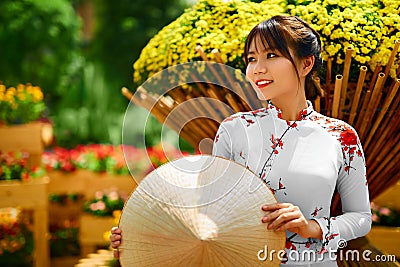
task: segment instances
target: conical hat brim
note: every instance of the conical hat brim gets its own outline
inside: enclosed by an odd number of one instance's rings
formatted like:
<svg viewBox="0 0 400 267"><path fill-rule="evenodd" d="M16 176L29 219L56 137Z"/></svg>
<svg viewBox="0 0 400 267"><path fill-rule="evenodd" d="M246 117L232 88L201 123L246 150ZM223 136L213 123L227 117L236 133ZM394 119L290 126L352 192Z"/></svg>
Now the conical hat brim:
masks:
<svg viewBox="0 0 400 267"><path fill-rule="evenodd" d="M273 193L259 177L241 165L229 160L218 157L201 155L185 157L168 163L160 167L145 177L126 203L122 213L119 225L123 233L122 243L120 247L120 261L122 266L250 266L258 265L266 266L279 266L280 262L278 258L267 259L267 263L260 260L259 256L272 250L279 251L284 249L285 243L285 233L268 230L261 220L264 213L261 209L263 204L277 203Z"/></svg>

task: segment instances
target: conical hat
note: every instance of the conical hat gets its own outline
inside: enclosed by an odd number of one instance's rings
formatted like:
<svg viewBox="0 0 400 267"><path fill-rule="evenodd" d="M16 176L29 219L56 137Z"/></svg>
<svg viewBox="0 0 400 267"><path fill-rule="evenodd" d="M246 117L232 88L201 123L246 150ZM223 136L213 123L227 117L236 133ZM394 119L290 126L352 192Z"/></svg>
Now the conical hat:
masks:
<svg viewBox="0 0 400 267"><path fill-rule="evenodd" d="M172 161L158 168L145 177L127 201L121 215L119 226L122 231L122 243L120 247L120 262L122 266L261 266L279 266L280 262L276 253L285 248L285 233L267 230L266 225L261 222L264 213L261 209L262 205L276 202L274 195L265 183L256 175L240 164L218 157L202 155L200 156L191 156ZM269 257L268 252L276 251L273 257Z"/></svg>

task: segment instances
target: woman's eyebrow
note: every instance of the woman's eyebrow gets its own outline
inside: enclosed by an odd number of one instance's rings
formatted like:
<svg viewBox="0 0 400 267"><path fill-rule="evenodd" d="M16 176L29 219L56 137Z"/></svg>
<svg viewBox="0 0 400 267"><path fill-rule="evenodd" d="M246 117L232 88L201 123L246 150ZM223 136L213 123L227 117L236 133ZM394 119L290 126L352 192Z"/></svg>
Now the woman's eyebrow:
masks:
<svg viewBox="0 0 400 267"><path fill-rule="evenodd" d="M257 52L256 52L252 50L251 49L248 53L248 55L252 54L263 53L273 51L272 49L267 48L263 48L261 49L257 49Z"/></svg>

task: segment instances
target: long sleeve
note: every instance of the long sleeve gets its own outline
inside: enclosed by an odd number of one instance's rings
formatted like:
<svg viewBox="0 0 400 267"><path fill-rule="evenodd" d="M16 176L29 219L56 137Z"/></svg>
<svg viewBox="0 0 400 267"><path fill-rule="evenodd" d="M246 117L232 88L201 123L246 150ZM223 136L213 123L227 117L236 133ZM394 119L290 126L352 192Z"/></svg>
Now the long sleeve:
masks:
<svg viewBox="0 0 400 267"><path fill-rule="evenodd" d="M233 149L232 144L232 140L229 139L229 135L226 123L222 122L218 130L214 139L214 143L212 153L212 155L221 157L233 160L233 156L232 149Z"/></svg>
<svg viewBox="0 0 400 267"><path fill-rule="evenodd" d="M340 169L336 186L341 198L343 215L327 218L327 217L315 219L320 225L323 231L323 250L333 251L344 246L346 241L366 235L370 231L371 225L371 215L368 188L366 177L366 171L364 154L357 134L354 129L347 125L345 130L341 131L338 140L340 143L343 156L343 161Z"/></svg>

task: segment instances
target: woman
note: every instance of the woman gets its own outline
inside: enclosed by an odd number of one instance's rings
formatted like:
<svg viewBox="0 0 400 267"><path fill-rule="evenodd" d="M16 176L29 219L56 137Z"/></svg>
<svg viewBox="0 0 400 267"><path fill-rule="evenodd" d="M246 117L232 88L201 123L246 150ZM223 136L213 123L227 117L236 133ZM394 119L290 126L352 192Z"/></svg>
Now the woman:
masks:
<svg viewBox="0 0 400 267"><path fill-rule="evenodd" d="M276 16L253 27L246 40L244 54L247 67L246 74L260 96L269 101L267 107L254 111L235 114L229 117L222 122L214 140L213 154L233 160L246 166L261 177L272 189L279 203L260 207L266 213L261 220L268 228L277 231L286 231L286 254L282 261L285 266L337 266L333 253L347 241L365 235L370 231L371 219L364 155L356 132L351 126L337 119L329 118L314 111L310 101L322 93L313 81L313 75L322 66L320 37L304 20L291 16ZM343 215L335 217L330 216L331 199L336 187L341 196ZM113 248L118 248L121 239L120 229L113 229L110 238Z"/></svg>

